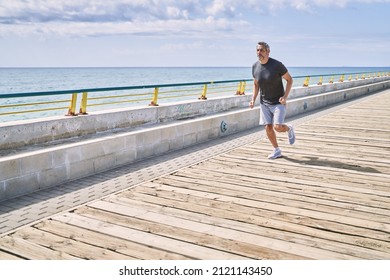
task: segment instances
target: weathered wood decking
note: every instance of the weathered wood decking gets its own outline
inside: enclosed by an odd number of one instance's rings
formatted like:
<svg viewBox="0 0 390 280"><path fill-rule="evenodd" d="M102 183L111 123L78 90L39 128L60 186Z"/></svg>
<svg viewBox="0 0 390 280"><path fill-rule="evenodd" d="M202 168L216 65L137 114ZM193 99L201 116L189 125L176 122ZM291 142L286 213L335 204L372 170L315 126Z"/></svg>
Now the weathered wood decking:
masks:
<svg viewBox="0 0 390 280"><path fill-rule="evenodd" d="M278 136L285 157L273 161L266 158L271 149L268 140L264 139L217 156L198 164L142 184L122 192L57 215L33 225L24 227L0 239L0 259L217 259L390 259L390 91L386 91L368 99L321 117L296 126L297 143L291 147L286 142L286 135Z"/></svg>

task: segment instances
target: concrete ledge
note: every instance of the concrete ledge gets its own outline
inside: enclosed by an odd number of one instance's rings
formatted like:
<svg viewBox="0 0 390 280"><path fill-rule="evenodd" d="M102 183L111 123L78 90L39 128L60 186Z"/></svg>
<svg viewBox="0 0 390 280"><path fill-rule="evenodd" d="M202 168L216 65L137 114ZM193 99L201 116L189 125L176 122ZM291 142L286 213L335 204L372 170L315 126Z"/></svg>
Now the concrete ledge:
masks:
<svg viewBox="0 0 390 280"><path fill-rule="evenodd" d="M322 85L310 85L309 87L305 87L293 88L290 94L290 98L296 98L308 96L315 95L323 93L335 91L357 87L373 84L389 80L390 77L374 77L376 78L363 79L347 81L342 82L326 83Z"/></svg>
<svg viewBox="0 0 390 280"><path fill-rule="evenodd" d="M206 103L201 102L189 103L189 109L180 114L176 113L181 106L187 106L187 104L178 104L165 107L150 108L157 113L155 117L160 116L158 121L152 121L150 112L144 114L148 125L134 127L128 131L120 131L97 134L93 137L88 139L81 137L72 139L56 145L43 145L16 153L7 155L0 158L0 201L73 180L116 167L174 150L186 147L259 126L259 108L248 109L248 105L251 95L228 98L229 101L217 99ZM298 97L289 101L287 107L287 116L289 117L351 99L389 88L390 80L386 80L356 87L318 94ZM83 121L97 117L92 115L89 117L78 117L74 119ZM113 112L107 115L101 114L97 118L111 119ZM172 120L179 115L182 119ZM214 107L207 111L207 106ZM143 115L140 111L138 118ZM218 112L209 114L213 110ZM46 127L51 127L41 122ZM245 107L243 109L233 107ZM131 114L121 112L119 114ZM199 116L191 119L194 115ZM144 110L149 111L149 107ZM23 125L19 129L23 130Z"/></svg>
<svg viewBox="0 0 390 280"><path fill-rule="evenodd" d="M159 125L144 127L131 132L121 133L54 147L44 148L34 151L4 157L0 158L0 168L2 172L0 176L0 200L17 196L96 173L118 166L161 154L173 150L179 149L254 127L258 125L259 115L259 110L242 109L230 112L188 120L176 121Z"/></svg>
<svg viewBox="0 0 390 280"><path fill-rule="evenodd" d="M115 130L120 130L138 127L146 125L165 123L177 120L199 117L232 110L247 107L250 97L246 96L233 96L223 98L211 99L203 101L199 100L173 103L162 106L140 107L128 109L124 109L108 110L96 112L86 115L81 115L74 117L54 117L23 121L7 122L0 125L0 134L2 138L0 142L0 150L13 149L25 146L44 143L88 135L93 135L103 132Z"/></svg>
<svg viewBox="0 0 390 280"><path fill-rule="evenodd" d="M355 87L338 90L327 92L321 94L309 95L296 98L288 101L287 109L287 113L286 117L291 117L303 113L328 106L365 95L383 90L384 90L390 87L390 80L386 80L375 83L372 83Z"/></svg>

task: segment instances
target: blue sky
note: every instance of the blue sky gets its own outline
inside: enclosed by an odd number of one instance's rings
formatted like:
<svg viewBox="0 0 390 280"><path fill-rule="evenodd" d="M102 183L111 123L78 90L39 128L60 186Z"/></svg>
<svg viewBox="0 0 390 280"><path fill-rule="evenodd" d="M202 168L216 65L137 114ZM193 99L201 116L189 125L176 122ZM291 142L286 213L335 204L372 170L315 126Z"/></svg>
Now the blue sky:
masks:
<svg viewBox="0 0 390 280"><path fill-rule="evenodd" d="M110 0L0 0L0 67L103 67L174 66L249 66L256 60L255 46L259 40L268 42L271 48L271 56L283 62L288 66L390 66L390 0L209 0Z"/></svg>

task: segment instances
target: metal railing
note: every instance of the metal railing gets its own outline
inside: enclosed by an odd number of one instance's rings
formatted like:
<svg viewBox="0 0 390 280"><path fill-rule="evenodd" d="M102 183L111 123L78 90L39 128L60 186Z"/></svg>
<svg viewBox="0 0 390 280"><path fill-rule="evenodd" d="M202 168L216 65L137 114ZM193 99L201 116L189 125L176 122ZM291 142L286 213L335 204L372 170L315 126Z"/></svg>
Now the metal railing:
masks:
<svg viewBox="0 0 390 280"><path fill-rule="evenodd" d="M246 86L247 82L254 79L243 79L239 80L232 80L188 83L166 84L137 86L94 88L40 92L10 93L0 94L0 116L8 116L21 114L25 115L35 113L42 113L46 111L54 111L65 110L67 116L85 115L92 107L98 107L102 109L120 107L129 107L125 104L134 103L145 106L148 101L150 106L158 106L160 100L188 100L196 97L200 100L205 100L210 96L224 95L229 94L241 95L245 94ZM307 87L311 85L321 85L327 81L327 83L342 82L346 80L361 79L366 79L384 76L390 76L390 72L362 72L358 73L350 73L328 74L305 76L294 76L294 81L303 80L302 86ZM77 104L79 104L79 110L77 110ZM78 100L81 94L81 101ZM315 82L310 84L310 80Z"/></svg>

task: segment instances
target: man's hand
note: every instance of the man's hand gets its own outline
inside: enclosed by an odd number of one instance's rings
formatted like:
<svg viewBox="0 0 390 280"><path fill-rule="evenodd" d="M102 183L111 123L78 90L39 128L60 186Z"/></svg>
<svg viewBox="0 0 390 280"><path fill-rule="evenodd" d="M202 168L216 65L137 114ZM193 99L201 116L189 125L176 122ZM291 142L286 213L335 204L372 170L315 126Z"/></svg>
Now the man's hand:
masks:
<svg viewBox="0 0 390 280"><path fill-rule="evenodd" d="M284 105L286 105L286 99L283 95L283 97L280 97L279 102Z"/></svg>

